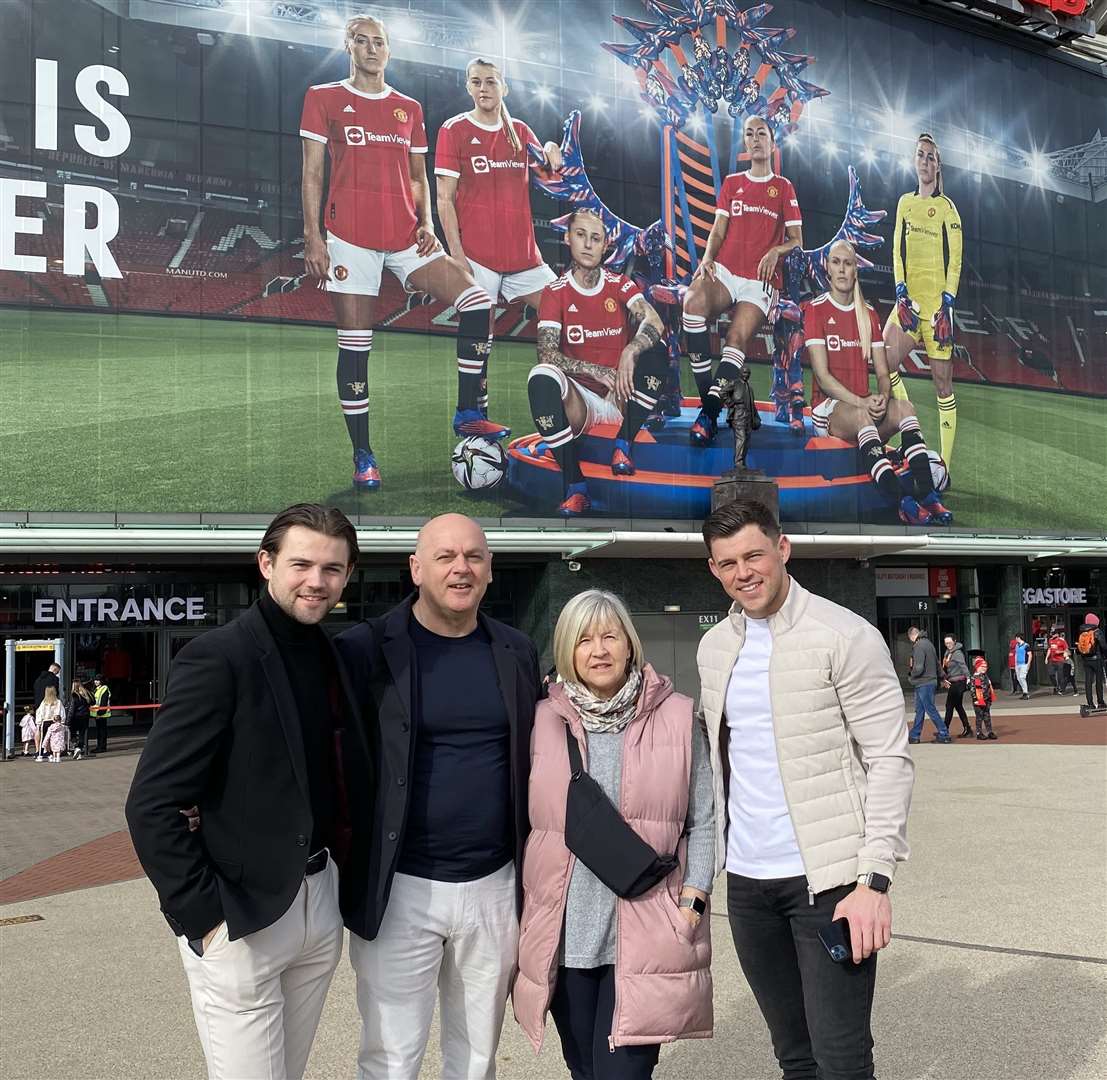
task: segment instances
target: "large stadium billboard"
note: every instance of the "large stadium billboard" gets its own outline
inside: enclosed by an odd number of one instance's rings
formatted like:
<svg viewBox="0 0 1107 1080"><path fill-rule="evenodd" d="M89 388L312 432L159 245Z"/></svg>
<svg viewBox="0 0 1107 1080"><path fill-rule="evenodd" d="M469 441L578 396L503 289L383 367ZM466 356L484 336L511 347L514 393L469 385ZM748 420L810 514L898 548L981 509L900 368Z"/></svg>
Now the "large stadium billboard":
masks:
<svg viewBox="0 0 1107 1080"><path fill-rule="evenodd" d="M912 407L954 525L978 531L1102 532L1107 368L1107 80L1094 70L867 2L687 7L687 13L574 0L532 5L513 23L483 4L415 4L384 18L388 52L385 128L365 56L352 84L345 4L276 5L271 16L220 5L130 3L130 18L95 0L8 0L0 61L0 512L266 513L297 499L320 498L384 520L455 509L506 522L560 515L569 478L585 486L582 519L695 519L707 512L713 480L733 464L731 432L705 425L680 311L720 207L733 244L751 236L787 176L803 227L797 250L781 253L779 291L731 289L699 361L741 344L760 419L747 462L777 480L788 522L868 528L899 523L900 499L873 481L887 460L902 496L917 494L905 407L894 403L877 458L858 449L857 428L813 408L812 341L834 374L859 325L813 327L812 304L829 286L831 243L850 239L867 297ZM422 159L429 180L413 194L441 206L444 184L461 202L501 167L506 181L529 175L536 258L560 276L570 268L563 215L580 205L597 208L607 229L611 306L573 322L573 298L592 299L583 272L547 324L559 323L553 354L536 348L543 278L505 264L489 343L464 331L466 280L444 284L392 250L376 288L373 267L330 249L330 291L312 273L312 230L304 227L303 162L328 160L317 205L324 231L370 250L388 214L377 180L343 221L334 214L337 161L376 174L398 159ZM657 311L670 361L618 394L579 366L600 356L574 347L598 335L633 340L644 311L634 294ZM469 96L466 66L477 53L494 64L512 114L565 158L522 146L513 165L495 158L496 131L452 119L480 107ZM767 168L774 179L754 200L718 201L727 173ZM630 449L634 472L611 467L633 395L648 416ZM495 198L486 224L458 213L473 245L518 229ZM749 158L749 117L764 117L774 137L765 168ZM896 331L897 280L906 286L920 325L913 340ZM939 186L920 187L919 146L940 166ZM529 376L541 360L566 367L537 392ZM365 417L381 484L354 451L366 443ZM481 406L490 424L455 455Z"/></svg>

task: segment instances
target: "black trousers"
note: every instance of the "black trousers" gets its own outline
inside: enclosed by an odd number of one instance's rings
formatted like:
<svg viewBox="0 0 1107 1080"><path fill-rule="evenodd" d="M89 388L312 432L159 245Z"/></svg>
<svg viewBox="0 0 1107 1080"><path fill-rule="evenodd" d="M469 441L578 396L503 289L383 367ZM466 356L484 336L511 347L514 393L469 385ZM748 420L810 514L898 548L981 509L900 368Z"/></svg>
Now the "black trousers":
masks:
<svg viewBox="0 0 1107 1080"><path fill-rule="evenodd" d="M728 873L728 915L739 962L765 1019L784 1080L872 1080L874 1073L871 1016L876 973L876 953L857 966L850 960L834 963L816 934L830 923L837 903L854 889L853 884L819 893L811 906L805 877L759 881Z"/></svg>
<svg viewBox="0 0 1107 1080"><path fill-rule="evenodd" d="M95 721L97 737L96 753L103 753L107 751L108 717L96 717Z"/></svg>
<svg viewBox="0 0 1107 1080"><path fill-rule="evenodd" d="M73 725L71 728L71 742L74 747L80 749L83 754L86 750L87 732L87 723L80 725Z"/></svg>
<svg viewBox="0 0 1107 1080"><path fill-rule="evenodd" d="M573 1080L649 1080L659 1059L659 1044L620 1047L610 1051L608 1040L611 1033L614 1007L615 983L613 964L590 969L560 967L550 1009L561 1041L563 1056Z"/></svg>
<svg viewBox="0 0 1107 1080"><path fill-rule="evenodd" d="M1104 664L1102 660L1089 661L1085 660L1084 667L1086 700L1089 707L1104 706ZM1095 688L1095 699L1093 702L1093 681Z"/></svg>
<svg viewBox="0 0 1107 1080"><path fill-rule="evenodd" d="M963 702L963 697L967 689L967 681L963 679L951 680L947 691L944 720L948 731L955 710L961 721L964 730L972 730L968 720Z"/></svg>

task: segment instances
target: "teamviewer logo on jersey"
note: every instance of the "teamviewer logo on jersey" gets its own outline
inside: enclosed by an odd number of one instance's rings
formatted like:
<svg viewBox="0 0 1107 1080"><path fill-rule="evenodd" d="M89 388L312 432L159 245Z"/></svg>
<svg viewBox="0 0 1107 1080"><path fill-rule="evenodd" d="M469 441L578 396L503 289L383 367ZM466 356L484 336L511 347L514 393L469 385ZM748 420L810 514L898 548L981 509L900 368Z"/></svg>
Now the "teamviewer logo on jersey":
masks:
<svg viewBox="0 0 1107 1080"><path fill-rule="evenodd" d="M490 171L489 163L487 157L483 156L475 156L470 159L474 173L484 174Z"/></svg>
<svg viewBox="0 0 1107 1080"><path fill-rule="evenodd" d="M828 351L839 351L841 347L841 341L839 336L835 334L828 334L826 338L826 346Z"/></svg>
<svg viewBox="0 0 1107 1080"><path fill-rule="evenodd" d="M347 145L356 146L364 146L366 143L366 136L365 129L360 126L345 126L344 131Z"/></svg>
<svg viewBox="0 0 1107 1080"><path fill-rule="evenodd" d="M584 330L582 325L569 325L566 329L566 339L569 344L579 345L585 343L585 337Z"/></svg>
<svg viewBox="0 0 1107 1080"><path fill-rule="evenodd" d="M739 199L732 199L730 205L730 212L732 217L741 216L743 212L743 202Z"/></svg>

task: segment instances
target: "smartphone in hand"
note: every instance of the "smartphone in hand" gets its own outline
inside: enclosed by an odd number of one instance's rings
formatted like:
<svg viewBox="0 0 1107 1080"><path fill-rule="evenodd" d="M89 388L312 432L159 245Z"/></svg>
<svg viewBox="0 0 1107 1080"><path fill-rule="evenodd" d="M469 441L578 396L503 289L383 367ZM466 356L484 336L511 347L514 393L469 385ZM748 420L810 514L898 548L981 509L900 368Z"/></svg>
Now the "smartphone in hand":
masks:
<svg viewBox="0 0 1107 1080"><path fill-rule="evenodd" d="M840 963L852 956L852 948L850 931L848 919L843 917L833 921L830 925L819 930L818 935L832 960L836 963Z"/></svg>

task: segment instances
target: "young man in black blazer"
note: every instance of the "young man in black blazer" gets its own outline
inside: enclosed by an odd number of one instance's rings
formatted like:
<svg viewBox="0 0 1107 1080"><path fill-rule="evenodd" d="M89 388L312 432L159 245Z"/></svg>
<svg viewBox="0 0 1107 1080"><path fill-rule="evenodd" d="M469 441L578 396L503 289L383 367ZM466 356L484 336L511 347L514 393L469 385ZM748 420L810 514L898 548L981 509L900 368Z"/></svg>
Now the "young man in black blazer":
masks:
<svg viewBox="0 0 1107 1080"><path fill-rule="evenodd" d="M417 1076L425 1050L437 998L442 1003L442 1076L458 1080L485 1080L495 1075L495 1058L517 945L523 847L529 831L528 796L530 737L541 682L535 647L527 636L478 612L491 577L491 554L480 526L460 514L432 518L423 528L409 566L418 592L384 616L361 623L336 639L359 701L376 712L379 766L374 838L355 845L343 883L343 903L363 1025L357 1075L362 1080Z"/></svg>
<svg viewBox="0 0 1107 1080"><path fill-rule="evenodd" d="M125 810L135 850L158 895L163 913L177 937L210 1078L301 1078L343 942L337 870L349 846L351 820L371 801L368 744L341 662L320 623L340 598L358 558L356 531L340 510L302 503L279 513L265 534L256 560L267 585L259 601L231 623L189 641L173 662L166 696L137 767ZM192 832L180 808L198 806L202 828Z"/></svg>

